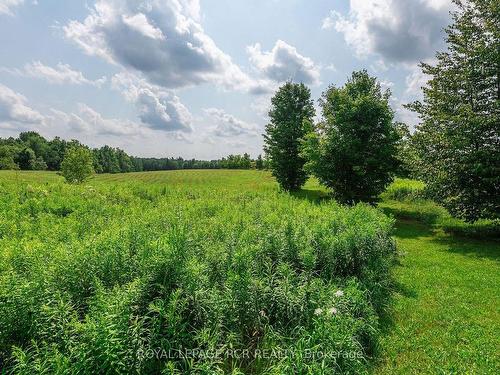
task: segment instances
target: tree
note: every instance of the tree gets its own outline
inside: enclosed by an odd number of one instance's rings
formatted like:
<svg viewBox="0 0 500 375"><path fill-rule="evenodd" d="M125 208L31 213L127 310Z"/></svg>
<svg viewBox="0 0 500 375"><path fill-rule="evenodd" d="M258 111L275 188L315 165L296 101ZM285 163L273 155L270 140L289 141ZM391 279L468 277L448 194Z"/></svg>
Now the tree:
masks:
<svg viewBox="0 0 500 375"><path fill-rule="evenodd" d="M14 146L10 145L1 145L0 143L0 170L15 170L19 169L19 166L15 163L14 158L15 152L16 154L16 149Z"/></svg>
<svg viewBox="0 0 500 375"><path fill-rule="evenodd" d="M74 146L67 149L63 160L61 164L61 172L68 183L80 183L84 181L94 173L92 152L88 148L81 146Z"/></svg>
<svg viewBox="0 0 500 375"><path fill-rule="evenodd" d="M265 167L264 166L263 160L261 155L259 154L255 162L255 167L257 170L261 170Z"/></svg>
<svg viewBox="0 0 500 375"><path fill-rule="evenodd" d="M115 149L109 146L105 145L99 149L95 150L96 156L96 168L99 172L104 173L118 173L121 171L118 157L117 153Z"/></svg>
<svg viewBox="0 0 500 375"><path fill-rule="evenodd" d="M303 145L303 155L308 160L306 169L316 176L320 182L331 189L338 200L345 203L354 203L360 201L374 201L390 182L397 167L396 149L399 136L396 126L393 122L393 112L389 105L390 91L382 92L380 84L364 70L354 73L342 88L331 86L324 92L320 101L322 112L322 121L315 127L309 124L312 131L306 136Z"/></svg>
<svg viewBox="0 0 500 375"><path fill-rule="evenodd" d="M45 170L47 169L47 165L42 157L38 157L32 161L30 170Z"/></svg>
<svg viewBox="0 0 500 375"><path fill-rule="evenodd" d="M302 84L288 82L281 86L271 100L271 109L269 113L270 122L266 127L266 133L264 137L264 149L269 161L269 165L273 175L277 180L281 188L288 191L298 190L307 180L307 175L304 169L305 160L299 153L300 142L307 132L305 121L312 121L315 111L309 88Z"/></svg>
<svg viewBox="0 0 500 375"><path fill-rule="evenodd" d="M454 0L457 9L453 14L453 23L446 31L447 51L436 54L437 63L434 65L422 63L421 68L430 79L423 91L423 101L414 103L408 106L419 114L421 122L417 128L414 139L420 163L420 175L426 183L428 192L434 199L449 209L452 214L468 221L474 221L480 218L498 218L500 210L500 38L499 2L484 0L472 0L468 1Z"/></svg>
<svg viewBox="0 0 500 375"><path fill-rule="evenodd" d="M408 178L420 178L417 171L420 160L417 155L414 143L414 139L411 134L407 125L403 123L399 122L395 124L399 135L399 141L397 147L396 157L398 161L398 167L396 173L397 177Z"/></svg>
<svg viewBox="0 0 500 375"><path fill-rule="evenodd" d="M31 170L34 162L35 162L36 158L35 152L30 148L25 147L27 148L22 149L16 156L15 158L15 162L19 165L20 169L25 170Z"/></svg>

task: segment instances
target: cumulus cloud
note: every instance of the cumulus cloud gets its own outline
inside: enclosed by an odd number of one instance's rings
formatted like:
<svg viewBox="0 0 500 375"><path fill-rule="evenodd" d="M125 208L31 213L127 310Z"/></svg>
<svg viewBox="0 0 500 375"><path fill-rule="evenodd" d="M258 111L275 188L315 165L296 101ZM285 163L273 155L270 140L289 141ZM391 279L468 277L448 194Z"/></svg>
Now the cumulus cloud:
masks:
<svg viewBox="0 0 500 375"><path fill-rule="evenodd" d="M98 0L88 16L81 22L74 20L69 22L64 28L65 35L90 55L97 55L111 62L142 73L151 83L170 89L196 85L208 82L213 83L227 89L235 89L254 92L256 84L233 62L231 58L217 47L215 43L204 31L200 23L200 11L199 0L156 0L152 1L124 0Z"/></svg>
<svg viewBox="0 0 500 375"><path fill-rule="evenodd" d="M6 126L34 124L41 124L45 118L40 113L27 105L27 99L22 95L14 91L8 87L0 83L0 124Z"/></svg>
<svg viewBox="0 0 500 375"><path fill-rule="evenodd" d="M23 4L25 0L0 0L0 15L4 14L12 16L13 14L13 8Z"/></svg>
<svg viewBox="0 0 500 375"><path fill-rule="evenodd" d="M250 124L231 115L225 112L224 110L215 108L210 108L206 109L203 109L208 118L212 120L215 126L211 129L211 133L216 136L221 137L233 137L243 135L249 135L256 136L258 133L258 128L255 124Z"/></svg>
<svg viewBox="0 0 500 375"><path fill-rule="evenodd" d="M283 82L291 79L298 82L315 85L320 83L320 68L316 66L313 60L300 54L296 48L279 39L272 50L264 53L259 42L252 46L248 46L247 49L251 62L260 73L268 79L275 82Z"/></svg>
<svg viewBox="0 0 500 375"><path fill-rule="evenodd" d="M45 65L39 61L34 61L34 62L26 64L23 69L13 69L3 68L0 70L13 74L21 76L35 78L44 80L52 84L71 84L80 85L85 84L100 87L108 80L103 76L102 78L95 80L90 80L84 76L82 72L73 69L70 65L59 62L55 68Z"/></svg>
<svg viewBox="0 0 500 375"><path fill-rule="evenodd" d="M343 33L345 40L355 51L361 57L371 54L379 54L389 62L406 63L412 63L432 56L442 43L443 37L442 29L448 24L451 7L451 0L410 0L406 1L392 0L350 0L350 12L347 17L333 10L323 21L322 27L325 29L334 28L339 32Z"/></svg>
<svg viewBox="0 0 500 375"><path fill-rule="evenodd" d="M121 92L128 101L135 104L139 112L139 117L142 122L152 129L173 132L177 131L187 133L192 132L192 116L187 108L181 103L179 98L174 94L155 85L150 84L146 80L129 73L121 73L116 75L112 79L112 86Z"/></svg>
<svg viewBox="0 0 500 375"><path fill-rule="evenodd" d="M143 133L141 126L134 122L129 120L110 118L105 118L101 114L85 104L79 103L77 113L68 113L51 108L51 114L46 117L45 121L48 126L53 126L62 127L66 129L81 133L97 135L126 136L130 136L139 135Z"/></svg>

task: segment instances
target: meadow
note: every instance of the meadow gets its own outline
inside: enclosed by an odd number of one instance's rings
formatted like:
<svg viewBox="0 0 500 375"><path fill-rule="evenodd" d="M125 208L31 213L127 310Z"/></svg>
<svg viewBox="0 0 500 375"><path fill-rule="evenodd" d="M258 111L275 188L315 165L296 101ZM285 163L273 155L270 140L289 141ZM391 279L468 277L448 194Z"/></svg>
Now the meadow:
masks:
<svg viewBox="0 0 500 375"><path fill-rule="evenodd" d="M500 335L499 296L499 243L492 239L474 239L476 233L495 232L496 222L457 234L444 228L447 212L421 197L421 183L398 179L383 195L379 208L361 205L349 208L336 204L313 179L295 194L281 193L269 172L247 171L200 170L97 175L83 185L69 185L52 172L0 171L0 365L6 373L230 373L234 374L431 373L499 373L500 365L497 339ZM453 222L453 227L470 228L468 224Z"/></svg>
<svg viewBox="0 0 500 375"><path fill-rule="evenodd" d="M294 196L279 192L268 172L242 171L180 171L96 176L84 185L69 185L54 173L24 172L2 172L0 178L0 355L2 367L8 372L23 374L48 373L268 373L359 373L367 371L369 358L375 352L379 329L378 315L387 300L390 269L396 255L395 244L391 236L393 221L377 209L364 205L346 208L330 200L319 201L307 194Z"/></svg>

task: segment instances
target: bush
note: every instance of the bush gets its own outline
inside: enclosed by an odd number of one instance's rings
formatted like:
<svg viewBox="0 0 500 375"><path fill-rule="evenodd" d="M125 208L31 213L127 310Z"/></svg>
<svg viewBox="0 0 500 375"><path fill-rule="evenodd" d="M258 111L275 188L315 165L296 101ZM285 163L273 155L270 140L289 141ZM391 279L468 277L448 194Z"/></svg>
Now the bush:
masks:
<svg viewBox="0 0 500 375"><path fill-rule="evenodd" d="M397 147L400 137L398 127L393 121L394 114L389 105L390 91L383 92L378 82L365 71L354 72L345 85L340 88L331 85L323 94L320 103L322 110L322 120L316 127L315 131L309 133L303 141L302 154L307 161L305 169L316 176L321 183L331 189L336 199L342 202L350 203L374 201L392 180L398 165L396 157Z"/></svg>
<svg viewBox="0 0 500 375"><path fill-rule="evenodd" d="M404 201L407 200L420 200L425 198L425 184L421 182L416 180L406 179L396 179L392 184L388 186L386 190L381 195L383 199L390 200Z"/></svg>
<svg viewBox="0 0 500 375"><path fill-rule="evenodd" d="M390 234L393 222L376 209L363 205L346 208L331 202L317 204L272 191L239 191L241 187L214 190L204 177L203 184L170 185L116 184L83 185L3 183L0 187L0 208L6 220L19 225L0 225L0 361L9 372L29 374L45 373L153 373L166 372L189 373L273 373L366 372L367 358L373 350L378 336L377 312L384 303L390 282L389 271L395 255L395 246ZM218 349L227 354L229 349L247 350L252 357L196 357L192 360L167 356L178 350L196 348L206 351ZM327 358L307 355L307 350L335 354ZM269 357L270 350L288 354L283 358ZM349 353L348 357L334 355L338 352Z"/></svg>
<svg viewBox="0 0 500 375"><path fill-rule="evenodd" d="M88 148L76 146L68 149L61 164L61 173L69 183L79 183L83 182L93 174L93 158L92 153Z"/></svg>

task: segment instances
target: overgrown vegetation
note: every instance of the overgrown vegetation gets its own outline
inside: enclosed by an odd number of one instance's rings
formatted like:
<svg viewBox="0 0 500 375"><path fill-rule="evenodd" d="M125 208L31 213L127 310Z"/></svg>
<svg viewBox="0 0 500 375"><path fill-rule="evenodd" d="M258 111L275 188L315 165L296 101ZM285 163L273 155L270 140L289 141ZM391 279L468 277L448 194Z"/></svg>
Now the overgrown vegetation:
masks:
<svg viewBox="0 0 500 375"><path fill-rule="evenodd" d="M378 205L388 212L401 219L407 219L419 221L426 224L429 224L446 232L458 236L476 238L500 239L500 220L496 219L483 219L470 223L454 217L443 207L428 198L429 194L425 188L425 184L419 181L407 179L396 179L381 196L383 201Z"/></svg>
<svg viewBox="0 0 500 375"><path fill-rule="evenodd" d="M0 185L0 364L6 371L23 374L50 373L243 373L363 373L378 338L378 312L384 304L390 282L389 273L396 248L390 235L393 222L376 209L363 205L346 208L331 201L315 202L280 193L268 175L255 172L184 171L176 172L98 176L85 185L64 184L61 178L49 173L3 172ZM248 350L247 356L233 349ZM188 358L173 358L179 354L186 354ZM220 356L213 357L214 350L220 350ZM202 350L194 356L190 349Z"/></svg>

